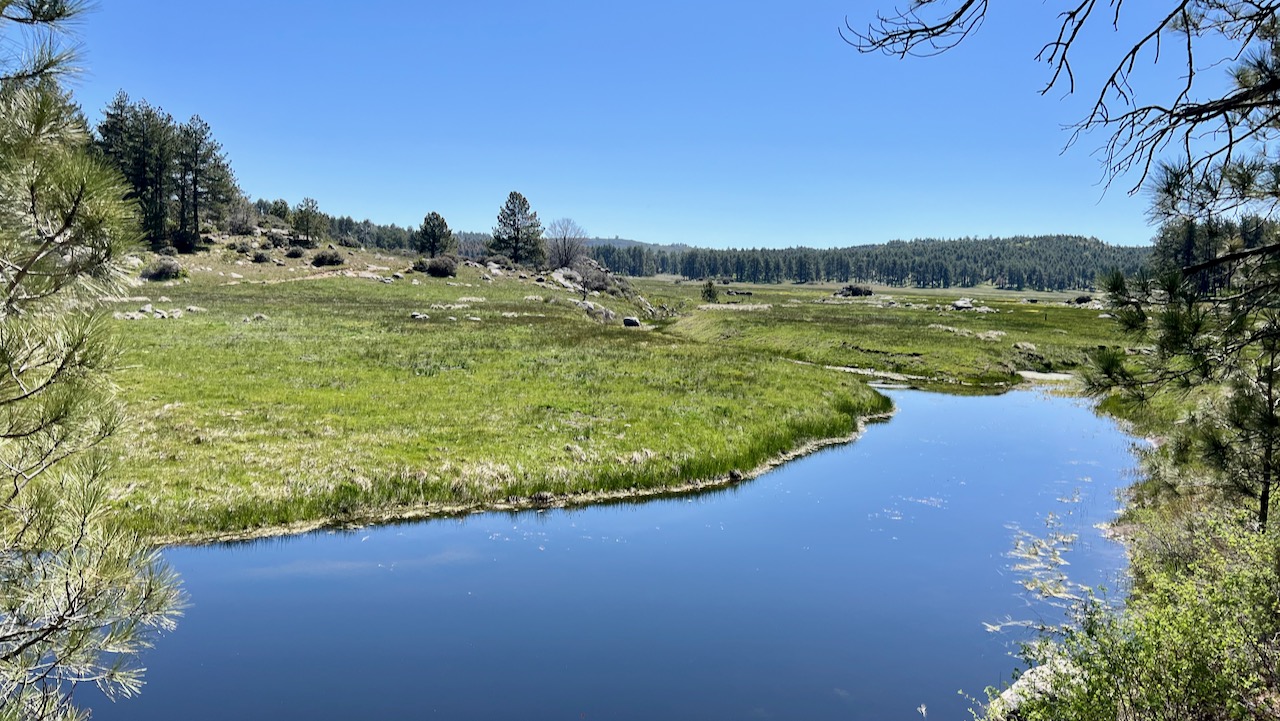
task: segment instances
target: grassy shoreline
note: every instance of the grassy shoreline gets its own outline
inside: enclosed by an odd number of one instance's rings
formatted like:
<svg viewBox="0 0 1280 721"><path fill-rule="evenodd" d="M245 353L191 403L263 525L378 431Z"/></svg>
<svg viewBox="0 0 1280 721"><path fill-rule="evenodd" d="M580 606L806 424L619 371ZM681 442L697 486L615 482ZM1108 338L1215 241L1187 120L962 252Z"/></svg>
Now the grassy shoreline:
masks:
<svg viewBox="0 0 1280 721"><path fill-rule="evenodd" d="M113 443L120 462L112 495L126 525L149 538L168 543L229 540L396 519L638 498L727 485L803 452L856 437L867 421L891 412L891 403L856 375L826 368L869 357L884 374L905 372L893 349L912 341L921 345L907 368L979 391L1004 390L1027 359L1009 343L1025 337L1059 360L1104 337L1095 313L1055 307L1051 313L1075 320L1070 338L1009 300L999 315L945 314L951 330L921 332L943 315L936 308L829 304L830 290L787 286L755 288L753 300L766 311L699 309L698 286L642 281L635 286L654 303L677 309L677 317L645 318L646 328L623 328L618 317L643 314L640 306L621 296L591 296L596 311L579 306L580 296L536 278L463 267L456 279L440 279L414 274L391 278L408 264L405 259L362 252L348 256L346 278L304 266L248 265L234 253L216 251L184 260L192 274L184 283L143 285L136 296L109 304L128 351L117 384L138 421ZM199 308L170 320L125 320L144 300L158 308Z"/></svg>
<svg viewBox="0 0 1280 721"><path fill-rule="evenodd" d="M212 532L153 538L155 544L169 546L185 546L252 541L260 539L303 534L327 528L349 528L396 523L404 521L454 517L486 512L516 512L526 510L554 508L569 508L682 496L724 489L748 482L784 464L832 446L855 442L871 424L890 421L895 410L859 417L855 432L845 436L809 440L798 447L766 459L748 471L643 488L630 488L607 491L579 491L543 497L517 497L499 501L462 504L446 503L399 507L365 515L317 518L285 525L267 526L235 532Z"/></svg>

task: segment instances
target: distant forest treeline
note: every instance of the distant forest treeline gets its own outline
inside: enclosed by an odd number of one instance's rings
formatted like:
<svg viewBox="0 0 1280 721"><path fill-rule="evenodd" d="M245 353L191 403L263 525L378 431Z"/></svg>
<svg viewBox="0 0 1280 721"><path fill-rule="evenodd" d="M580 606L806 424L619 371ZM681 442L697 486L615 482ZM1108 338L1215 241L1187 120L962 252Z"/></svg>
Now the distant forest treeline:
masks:
<svg viewBox="0 0 1280 721"><path fill-rule="evenodd" d="M1090 287L1099 275L1116 268L1130 274L1141 268L1152 252L1147 248L1111 246L1092 238L1059 235L1051 236L946 240L926 239L832 249L793 248L712 250L679 245L655 245L626 239L583 239L586 252L613 271L630 276L679 275L692 279L714 278L756 283L859 282L922 287L972 286L985 283L1012 289L1063 290ZM283 199L249 201L238 188L231 165L208 124L197 116L180 124L160 108L120 93L108 104L95 131L95 146L123 175L140 212L143 229L153 251L192 252L201 244L201 234L216 229L242 234L259 227L291 227L297 242L313 245L326 240L346 245L395 250L415 250L416 229L326 214L312 198L293 204ZM1166 254L1195 255L1199 247L1216 247L1234 228L1216 227L1198 230L1161 231ZM459 255L480 259L489 254L493 239L489 233L452 232Z"/></svg>
<svg viewBox="0 0 1280 721"><path fill-rule="evenodd" d="M693 248L675 253L634 244L623 247L596 245L590 249L595 259L618 273L635 276L674 274L693 279L726 278L741 282L769 283L786 282L862 282L898 286L933 287L967 287L985 283L1008 289L1065 290L1091 287L1099 275L1115 268L1130 274L1141 268L1150 256L1151 248L1111 246L1091 237L1057 235L1049 236L947 240L925 239L831 249L792 248L780 249L713 250Z"/></svg>

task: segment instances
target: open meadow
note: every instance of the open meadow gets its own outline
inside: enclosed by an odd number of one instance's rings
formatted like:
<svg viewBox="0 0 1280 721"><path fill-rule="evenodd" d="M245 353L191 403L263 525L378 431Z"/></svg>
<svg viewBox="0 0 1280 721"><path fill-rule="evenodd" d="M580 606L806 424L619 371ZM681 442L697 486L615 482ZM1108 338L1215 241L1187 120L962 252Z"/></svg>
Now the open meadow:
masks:
<svg viewBox="0 0 1280 721"><path fill-rule="evenodd" d="M410 257L345 250L344 266L317 270L301 259L256 264L218 246L212 252L180 258L188 277L168 283L147 282L107 306L128 349L118 384L135 421L113 441L121 461L113 492L130 525L152 538L171 540L228 537L303 528L324 522L360 522L488 508L573 503L735 480L777 457L816 442L848 438L864 419L890 411L889 401L863 382L871 370L921 379L915 384L987 392L1018 382L1017 370L1068 370L1094 345L1117 342L1097 310L1067 307L1049 297L1033 305L1010 298L974 301L1000 312L938 310L958 296L894 291L855 301L832 298L832 289L809 286L723 286L719 304L703 304L699 284L633 280L633 287L659 309L647 316L642 301L604 294L590 297L594 310L552 279L461 265L456 279L409 272ZM623 316L639 316L643 327L623 327ZM851 366L864 374L837 371L822 366ZM159 320L156 311L182 311Z"/></svg>

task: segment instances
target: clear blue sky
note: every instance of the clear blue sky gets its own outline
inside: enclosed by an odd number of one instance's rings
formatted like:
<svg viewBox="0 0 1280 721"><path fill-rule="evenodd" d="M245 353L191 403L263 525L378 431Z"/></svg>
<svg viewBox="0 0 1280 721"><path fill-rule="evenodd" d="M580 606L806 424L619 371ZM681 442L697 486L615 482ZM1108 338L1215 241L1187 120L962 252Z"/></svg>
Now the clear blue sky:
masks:
<svg viewBox="0 0 1280 721"><path fill-rule="evenodd" d="M488 231L509 190L521 190L544 221L568 215L595 235L716 247L834 246L913 238L1055 233L1092 235L1113 243L1146 243L1153 233L1144 216L1147 201L1119 184L1104 193L1093 137L1063 154L1064 126L1081 117L1084 97L1039 96L1048 71L1033 60L1052 17L1039 3L1002 3L971 43L941 58L902 61L858 54L836 34L845 17L864 21L890 0L821 0L809 2L632 2L507 0L326 2L233 0L210 4L160 0L104 0L79 26L86 70L74 90L93 123L117 89L160 106L181 120L197 113L212 125L249 197L316 198L327 213L416 226L428 211L440 211L456 230Z"/></svg>

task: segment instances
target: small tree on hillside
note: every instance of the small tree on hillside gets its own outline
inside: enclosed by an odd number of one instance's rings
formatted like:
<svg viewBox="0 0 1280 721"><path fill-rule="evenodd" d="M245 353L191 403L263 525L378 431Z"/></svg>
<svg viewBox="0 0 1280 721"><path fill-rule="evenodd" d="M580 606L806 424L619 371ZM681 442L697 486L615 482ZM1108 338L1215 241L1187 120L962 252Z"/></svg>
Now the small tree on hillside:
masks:
<svg viewBox="0 0 1280 721"><path fill-rule="evenodd" d="M456 240L445 219L438 212L434 211L425 216L419 229L414 233L413 240L415 248L418 252L428 257L432 257L453 251L456 246Z"/></svg>
<svg viewBox="0 0 1280 721"><path fill-rule="evenodd" d="M301 237L306 245L313 247L317 242L327 222L320 212L317 201L312 198L305 198L302 202L298 204L292 212L291 222L294 229Z"/></svg>
<svg viewBox="0 0 1280 721"><path fill-rule="evenodd" d="M585 230L570 218L562 218L551 222L547 228L547 250L549 266L553 268L574 267L575 263L586 254L586 244L587 234Z"/></svg>
<svg viewBox="0 0 1280 721"><path fill-rule="evenodd" d="M276 199L270 203L266 213L274 216L286 222L291 220L292 211L288 202L283 199Z"/></svg>
<svg viewBox="0 0 1280 721"><path fill-rule="evenodd" d="M536 212L531 211L529 201L520 192L512 191L497 217L497 225L493 228L492 239L488 248L490 253L504 255L510 258L514 264L533 266L541 265L545 258L545 250L542 237L543 231Z"/></svg>
<svg viewBox="0 0 1280 721"><path fill-rule="evenodd" d="M714 281L709 279L702 285L701 295L704 301L708 303L718 303L719 295Z"/></svg>

